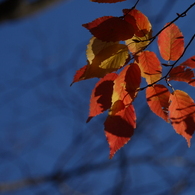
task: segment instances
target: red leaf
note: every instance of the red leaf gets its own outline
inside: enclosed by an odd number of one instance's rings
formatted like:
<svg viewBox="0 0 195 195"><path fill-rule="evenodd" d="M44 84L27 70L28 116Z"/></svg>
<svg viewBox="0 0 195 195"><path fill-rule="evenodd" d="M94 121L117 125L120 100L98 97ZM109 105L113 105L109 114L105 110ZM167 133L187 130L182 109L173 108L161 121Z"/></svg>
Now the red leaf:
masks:
<svg viewBox="0 0 195 195"><path fill-rule="evenodd" d="M135 35L139 37L143 37L147 34L150 33L152 27L148 19L141 11L135 9L129 10L131 9L124 9L123 12L125 16L125 20L131 24L132 24L135 30ZM133 16L134 20L132 18Z"/></svg>
<svg viewBox="0 0 195 195"><path fill-rule="evenodd" d="M184 62L179 65L187 66L191 68L195 68L195 56L193 56L191 57Z"/></svg>
<svg viewBox="0 0 195 195"><path fill-rule="evenodd" d="M167 122L168 122L168 113L169 101L170 93L166 87L163 85L157 84L151 87L148 87L146 90L146 94L147 102L150 108L155 114L163 119Z"/></svg>
<svg viewBox="0 0 195 195"><path fill-rule="evenodd" d="M134 130L136 126L136 117L133 105L128 105L130 106L126 107L125 106L121 100L118 101L114 103L118 105L114 105L119 108L118 109L119 111L113 115L109 115L106 120L104 124L105 128L105 133L107 140L109 144L110 149L110 153L109 158L112 158L116 152L118 150L126 144L130 139L134 132Z"/></svg>
<svg viewBox="0 0 195 195"><path fill-rule="evenodd" d="M125 78L126 86L126 90L129 94L131 97L133 101L135 97L136 97L138 88L140 87L141 79L141 73L140 69L138 65L134 63L131 63L129 67L126 72Z"/></svg>
<svg viewBox="0 0 195 195"><path fill-rule="evenodd" d="M89 117L87 120L88 123L93 117L98 115L102 113L111 107L111 100L113 89L114 81L117 77L117 74L115 73L111 73L109 74L108 74L103 78L99 80L92 92L90 103L90 108Z"/></svg>
<svg viewBox="0 0 195 195"><path fill-rule="evenodd" d="M72 84L81 80L82 80L82 77L85 72L87 68L87 65L84 66L80 69L78 70L74 76L73 83L72 81L71 86Z"/></svg>
<svg viewBox="0 0 195 195"><path fill-rule="evenodd" d="M135 54L138 52L140 52L149 44L150 40L149 40L152 36L152 27L148 19L144 14L139 11L135 9L132 10L128 9L124 9L123 12L125 16L125 18L124 19L132 25L135 30L135 33L133 37L125 41L125 42L129 49L129 51Z"/></svg>
<svg viewBox="0 0 195 195"><path fill-rule="evenodd" d="M176 132L184 137L187 141L189 148L190 146L190 139L191 139L195 129L195 105L193 100L188 94L184 92L179 90L175 90L173 94L170 96L170 100L171 102L169 107L170 117L171 122Z"/></svg>
<svg viewBox="0 0 195 195"><path fill-rule="evenodd" d="M178 59L182 54L184 50L184 40L183 35L179 29L175 24L172 24L169 26L160 33L158 37L158 45L160 53L163 59L168 61L170 60L174 61ZM165 26L166 26L169 24L167 23Z"/></svg>
<svg viewBox="0 0 195 195"><path fill-rule="evenodd" d="M125 0L91 0L92 2L105 3L114 3L118 2L127 1Z"/></svg>
<svg viewBox="0 0 195 195"><path fill-rule="evenodd" d="M136 61L138 64L141 70L141 73L142 77L146 78L147 83L150 84L160 79L161 78L161 74L162 70L161 64L159 60L154 52L147 51L143 51L136 59Z"/></svg>
<svg viewBox="0 0 195 195"><path fill-rule="evenodd" d="M181 65L180 66L174 67L169 74L169 78L167 79L171 80L180 81L186 82L193 86L194 86L194 77L195 77L194 73L191 69Z"/></svg>
<svg viewBox="0 0 195 195"><path fill-rule="evenodd" d="M194 87L195 87L195 79L193 79L189 82L188 83L188 84Z"/></svg>
<svg viewBox="0 0 195 195"><path fill-rule="evenodd" d="M112 41L114 42L119 41L123 41L131 38L134 34L134 29L132 25L124 20L121 19L117 17L109 16L105 16L92 21L91 23L83 24L83 27L87 28L94 36L103 41Z"/></svg>

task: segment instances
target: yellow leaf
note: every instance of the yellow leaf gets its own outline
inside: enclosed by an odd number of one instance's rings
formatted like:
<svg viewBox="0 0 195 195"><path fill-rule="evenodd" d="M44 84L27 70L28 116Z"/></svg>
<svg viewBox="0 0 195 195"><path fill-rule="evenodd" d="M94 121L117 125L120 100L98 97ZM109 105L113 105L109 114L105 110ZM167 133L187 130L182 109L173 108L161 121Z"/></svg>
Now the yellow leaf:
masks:
<svg viewBox="0 0 195 195"><path fill-rule="evenodd" d="M119 42L105 42L100 40L95 37L92 37L90 40L89 44L87 46L86 55L88 60L91 65L92 61L99 52L104 49L111 45L113 45Z"/></svg>
<svg viewBox="0 0 195 195"><path fill-rule="evenodd" d="M129 54L127 46L122 44L113 44L115 45L110 45L110 46L106 48L101 51L102 56L109 56L106 60L102 61L99 67L105 69L115 68L117 69L125 65L126 61L129 56Z"/></svg>
<svg viewBox="0 0 195 195"><path fill-rule="evenodd" d="M129 51L133 53L134 54L135 54L142 51L149 43L151 41L147 40L150 39L152 36L151 30L149 33L142 37L139 37L135 35L130 39L126 40L125 42L128 47Z"/></svg>

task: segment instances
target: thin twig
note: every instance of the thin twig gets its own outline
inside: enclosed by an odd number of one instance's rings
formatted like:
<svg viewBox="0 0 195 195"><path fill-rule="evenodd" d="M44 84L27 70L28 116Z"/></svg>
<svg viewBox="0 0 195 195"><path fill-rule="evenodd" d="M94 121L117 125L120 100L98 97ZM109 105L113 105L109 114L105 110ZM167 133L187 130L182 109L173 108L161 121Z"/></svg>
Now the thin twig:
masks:
<svg viewBox="0 0 195 195"><path fill-rule="evenodd" d="M137 1L133 7L130 9L135 9L140 0L137 0Z"/></svg>

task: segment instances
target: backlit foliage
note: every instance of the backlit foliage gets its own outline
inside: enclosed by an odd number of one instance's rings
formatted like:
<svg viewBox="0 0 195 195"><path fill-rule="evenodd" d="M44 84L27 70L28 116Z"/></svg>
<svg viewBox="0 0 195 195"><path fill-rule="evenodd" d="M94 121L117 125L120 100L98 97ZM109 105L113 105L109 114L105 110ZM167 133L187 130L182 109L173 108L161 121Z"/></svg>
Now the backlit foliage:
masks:
<svg viewBox="0 0 195 195"><path fill-rule="evenodd" d="M178 26L174 23L178 18L183 16L189 9L172 21L166 24L156 35L152 35L152 26L148 18L140 11L135 8L139 0L136 5L130 9L124 9L122 16L118 17L108 16L103 16L83 25L92 35L86 50L87 64L77 71L73 79L73 83L95 77L100 78L92 92L90 103L90 109L87 123L94 117L108 110L108 115L104 123L104 130L110 149L110 153L109 157L112 158L116 152L130 140L136 127L136 116L133 102L140 91L146 90L146 99L149 107L155 114L171 124L177 133L181 135L187 140L188 146L190 146L190 140L195 129L195 104L192 98L186 92L179 90L174 90L170 83L171 80L185 82L194 87L195 85L195 76L193 70L195 67L195 56L193 56L182 63L178 63L190 43L185 47L184 42L184 37ZM148 45L152 43L156 38L160 54L163 60L168 62L162 65L160 60L154 52L147 50ZM114 3L126 0L92 0L90 1L101 3ZM163 65L170 67L166 75L162 74ZM147 86L140 87L142 78L146 79ZM164 81L164 85L157 82Z"/></svg>

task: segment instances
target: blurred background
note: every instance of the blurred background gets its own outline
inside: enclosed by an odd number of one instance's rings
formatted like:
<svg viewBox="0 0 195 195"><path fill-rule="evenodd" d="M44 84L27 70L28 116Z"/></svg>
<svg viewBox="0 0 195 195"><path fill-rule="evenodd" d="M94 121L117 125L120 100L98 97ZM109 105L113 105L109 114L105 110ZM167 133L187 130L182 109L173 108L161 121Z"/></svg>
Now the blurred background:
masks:
<svg viewBox="0 0 195 195"><path fill-rule="evenodd" d="M121 16L123 8L131 8L137 0L130 0L114 4L100 4L85 0L0 0L0 6L0 131L0 194L11 195L124 195L130 194L135 195L193 195L195 190L194 180L195 176L195 138L191 140L191 148L187 148L186 140L176 133L170 124L166 123L150 111L145 100L145 91L141 91L134 103L137 116L137 127L131 141L120 150L116 154L112 160L108 160L109 148L105 137L103 124L106 117L106 113L93 118L87 125L85 122L88 116L90 94L98 79L93 79L79 82L70 87L75 72L86 64L85 50L91 36L89 32L80 25L106 15ZM177 17L176 13L182 13L195 1L171 0L141 0L136 8L148 17L153 27L153 36L167 23ZM186 17L180 18L176 23L182 31L186 45L195 32L194 20L195 16L195 6L188 13ZM171 82L174 88L186 91L195 99L194 88L184 83ZM195 54L195 40L190 46L180 62L184 61ZM162 63L166 63L159 56L156 40L149 49L157 53ZM165 67L165 72L169 69Z"/></svg>

